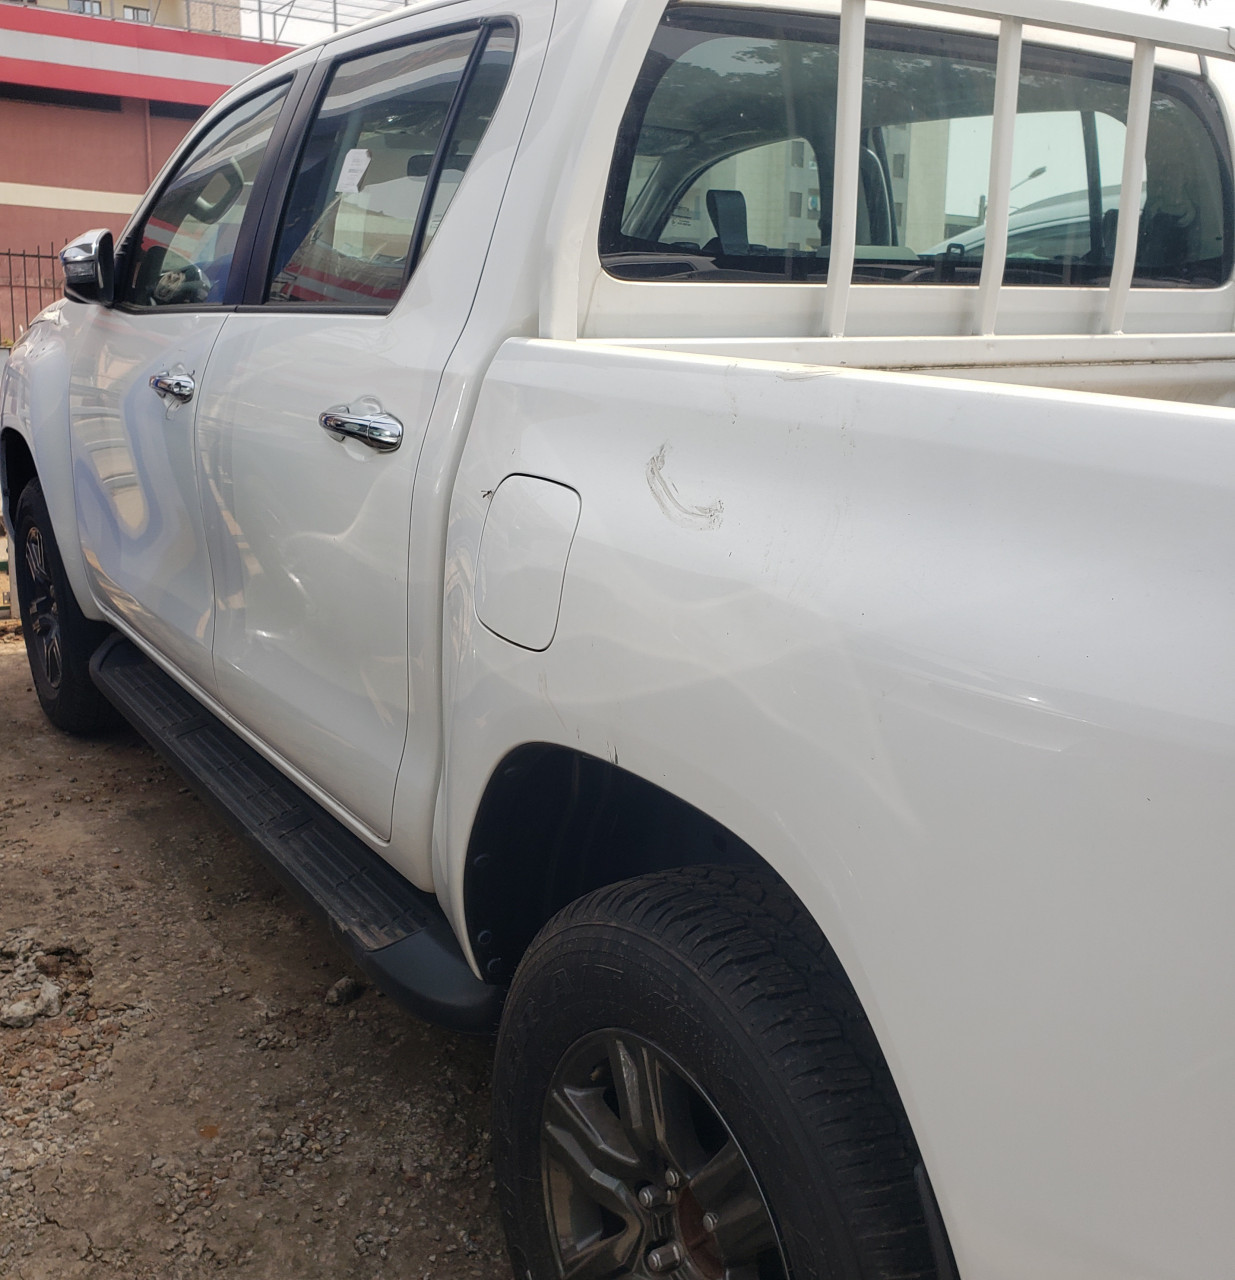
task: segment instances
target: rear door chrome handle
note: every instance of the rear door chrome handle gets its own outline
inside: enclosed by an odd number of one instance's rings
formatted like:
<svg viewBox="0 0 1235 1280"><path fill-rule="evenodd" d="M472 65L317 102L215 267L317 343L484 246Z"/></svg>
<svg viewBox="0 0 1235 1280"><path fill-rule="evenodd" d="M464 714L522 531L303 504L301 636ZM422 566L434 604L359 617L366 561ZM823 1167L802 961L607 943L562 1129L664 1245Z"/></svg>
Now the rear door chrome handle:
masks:
<svg viewBox="0 0 1235 1280"><path fill-rule="evenodd" d="M361 415L349 413L346 406L340 406L319 414L319 425L336 440L355 439L378 451L389 452L399 448L403 437L403 426L399 420L383 412Z"/></svg>
<svg viewBox="0 0 1235 1280"><path fill-rule="evenodd" d="M161 398L171 397L183 403L191 400L195 391L195 382L192 376L185 374L172 374L164 372L150 377L149 384Z"/></svg>

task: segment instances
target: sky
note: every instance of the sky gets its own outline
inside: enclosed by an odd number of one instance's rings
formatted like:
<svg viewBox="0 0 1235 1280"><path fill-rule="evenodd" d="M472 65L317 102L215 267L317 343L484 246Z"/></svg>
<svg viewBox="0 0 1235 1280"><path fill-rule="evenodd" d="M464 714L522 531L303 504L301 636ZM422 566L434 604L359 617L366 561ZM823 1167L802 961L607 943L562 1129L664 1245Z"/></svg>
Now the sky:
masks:
<svg viewBox="0 0 1235 1280"><path fill-rule="evenodd" d="M1198 6L1191 0L1171 0L1164 15L1173 19L1213 26L1235 26L1235 0L1211 0L1203 6ZM1149 0L1092 0L1102 6L1136 12L1156 12Z"/></svg>

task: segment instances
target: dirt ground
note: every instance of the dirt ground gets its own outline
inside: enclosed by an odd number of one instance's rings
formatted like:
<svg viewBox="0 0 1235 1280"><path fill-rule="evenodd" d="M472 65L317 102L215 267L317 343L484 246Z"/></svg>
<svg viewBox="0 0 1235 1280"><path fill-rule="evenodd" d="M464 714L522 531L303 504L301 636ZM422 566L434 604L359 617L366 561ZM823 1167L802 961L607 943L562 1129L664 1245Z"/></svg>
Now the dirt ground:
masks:
<svg viewBox="0 0 1235 1280"><path fill-rule="evenodd" d="M0 701L5 748L0 759L0 1019L17 1025L0 1026L0 1276L8 1280L68 1280L76 1277L174 1280L231 1272L251 1277L314 1279L510 1280L492 1196L488 1124L491 1047L420 1024L370 988L340 1004L324 998L340 978L359 978L339 948L136 736L126 731L93 743L67 738L45 722L31 688L23 646L13 623L0 623Z"/></svg>

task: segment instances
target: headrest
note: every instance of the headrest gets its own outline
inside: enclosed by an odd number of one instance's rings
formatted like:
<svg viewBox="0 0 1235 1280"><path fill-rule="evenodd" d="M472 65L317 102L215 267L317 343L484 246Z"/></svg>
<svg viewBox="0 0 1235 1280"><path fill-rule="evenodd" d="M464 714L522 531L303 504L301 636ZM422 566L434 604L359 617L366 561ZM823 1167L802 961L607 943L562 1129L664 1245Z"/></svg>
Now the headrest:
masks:
<svg viewBox="0 0 1235 1280"><path fill-rule="evenodd" d="M430 171L434 157L433 153L410 155L407 162L407 176L417 178L426 178ZM472 156L455 151L446 157L443 169L461 172L465 171Z"/></svg>
<svg viewBox="0 0 1235 1280"><path fill-rule="evenodd" d="M706 205L709 216L716 230L722 255L746 255L749 251L749 244L746 203L743 193L737 190L709 189L706 194Z"/></svg>

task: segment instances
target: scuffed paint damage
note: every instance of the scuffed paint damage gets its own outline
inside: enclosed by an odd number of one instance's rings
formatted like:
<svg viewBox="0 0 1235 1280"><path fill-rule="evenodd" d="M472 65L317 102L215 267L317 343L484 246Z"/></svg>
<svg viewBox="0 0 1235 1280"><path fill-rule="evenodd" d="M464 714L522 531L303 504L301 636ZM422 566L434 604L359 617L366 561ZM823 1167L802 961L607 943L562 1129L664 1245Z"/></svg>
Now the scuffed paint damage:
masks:
<svg viewBox="0 0 1235 1280"><path fill-rule="evenodd" d="M647 483L652 496L662 511L670 520L684 528L705 531L717 529L723 521L723 501L719 499L708 505L690 505L683 502L678 495L677 486L663 474L670 447L666 441L647 463L646 472Z"/></svg>

